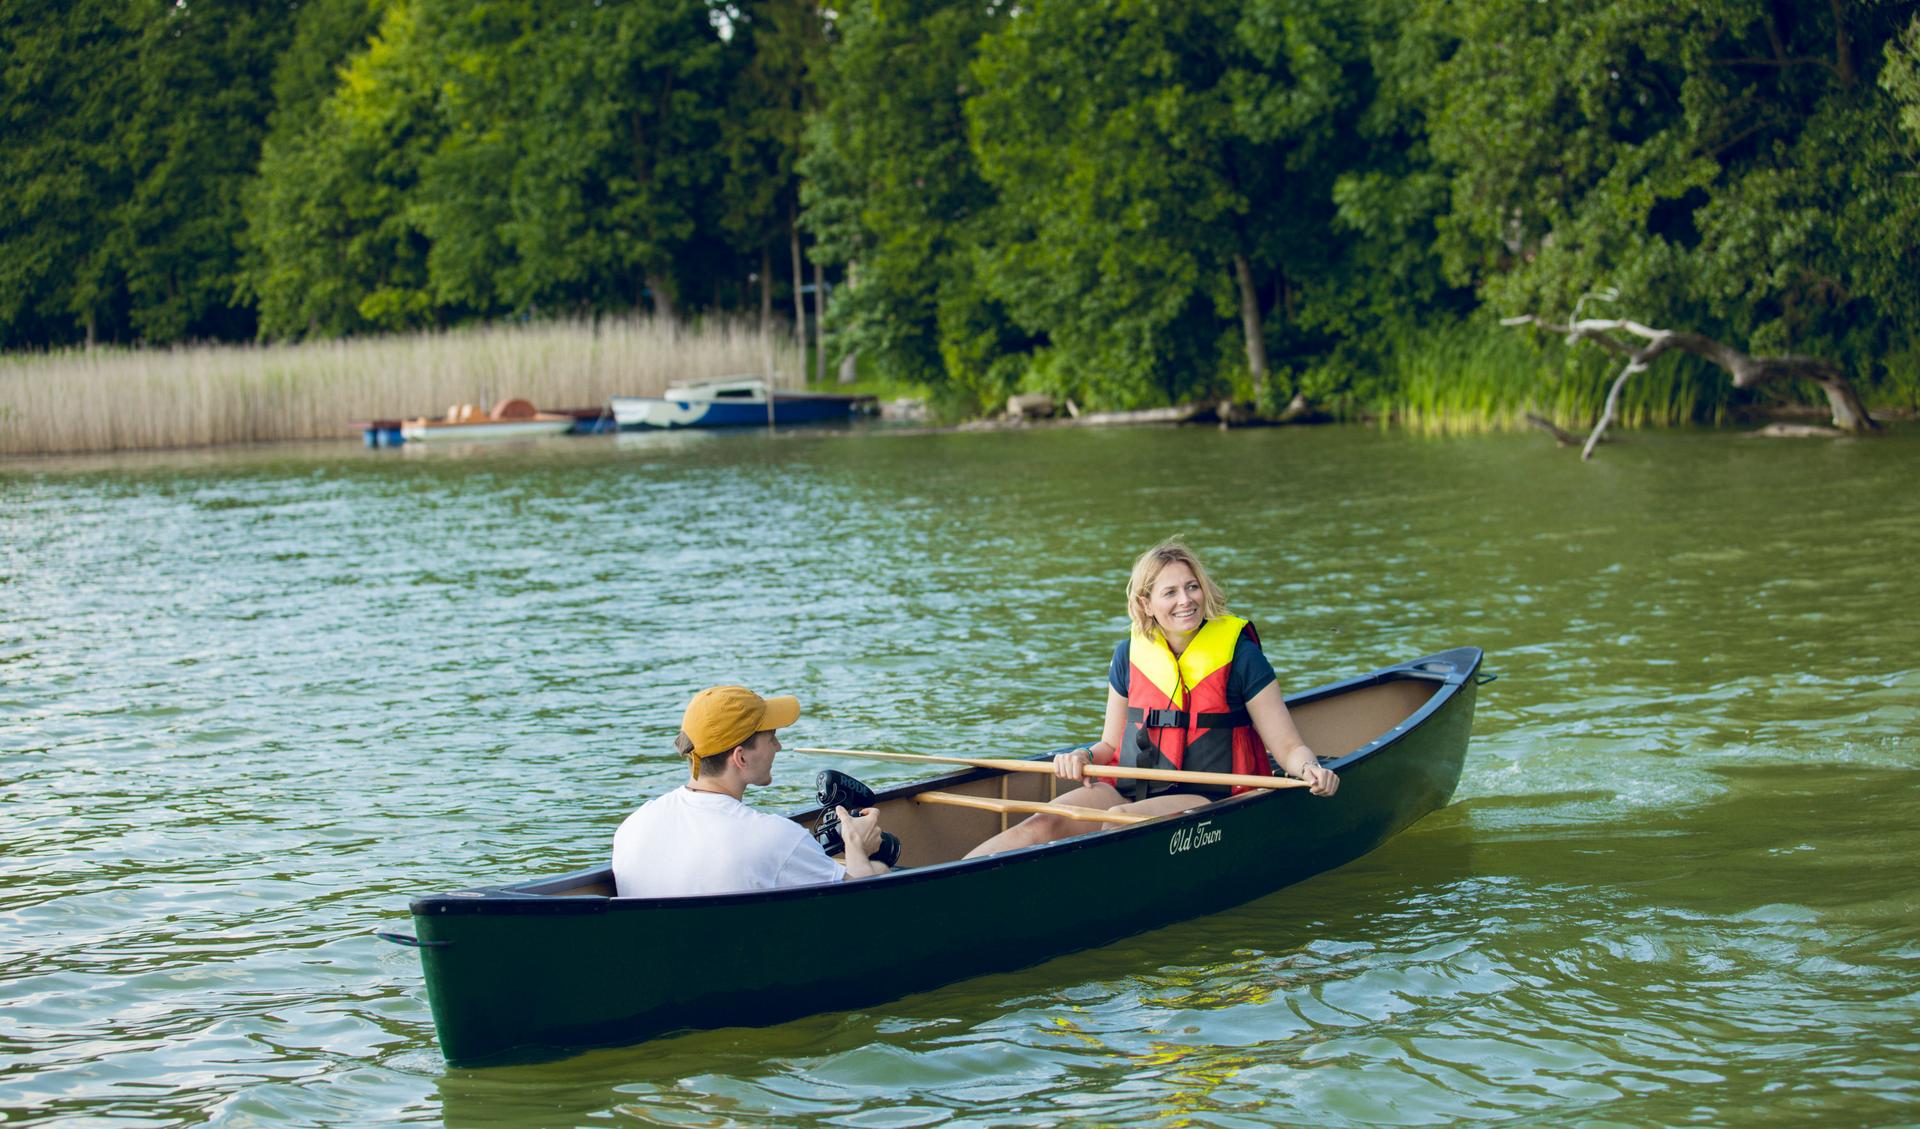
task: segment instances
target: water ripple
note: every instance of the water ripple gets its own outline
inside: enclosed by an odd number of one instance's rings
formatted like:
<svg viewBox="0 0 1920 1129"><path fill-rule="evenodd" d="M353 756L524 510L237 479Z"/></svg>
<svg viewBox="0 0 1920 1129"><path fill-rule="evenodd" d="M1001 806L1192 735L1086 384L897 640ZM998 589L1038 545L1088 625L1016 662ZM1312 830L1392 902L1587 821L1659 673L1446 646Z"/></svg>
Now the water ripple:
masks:
<svg viewBox="0 0 1920 1129"><path fill-rule="evenodd" d="M1913 436L1827 448L1773 447L1684 434L1635 438L1592 466L1522 438L1427 441L1358 430L843 437L667 436L385 453L323 445L20 464L0 472L0 1117L10 1124L359 1123L944 1126L1432 1124L1472 1120L1603 1124L1905 1122L1920 1102L1920 885L1920 671L1915 620ZM763 1030L701 1032L533 1067L450 1072L437 1057L415 955L372 940L416 893L597 863L620 816L683 771L668 750L680 703L703 684L734 680L802 695L801 744L1020 752L1087 738L1097 726L1125 566L1142 545L1177 529L1201 545L1293 688L1422 651L1478 642L1503 680L1485 689L1458 802L1362 861L1237 910L1009 974ZM759 802L798 803L819 761L794 755ZM875 764L874 783L911 779L910 767Z"/></svg>

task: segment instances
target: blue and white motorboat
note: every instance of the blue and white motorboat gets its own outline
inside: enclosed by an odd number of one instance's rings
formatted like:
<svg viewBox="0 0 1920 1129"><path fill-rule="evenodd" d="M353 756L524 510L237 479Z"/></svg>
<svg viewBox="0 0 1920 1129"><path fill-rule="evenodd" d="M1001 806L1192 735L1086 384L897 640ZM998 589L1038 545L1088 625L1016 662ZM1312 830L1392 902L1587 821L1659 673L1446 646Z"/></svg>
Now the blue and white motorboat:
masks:
<svg viewBox="0 0 1920 1129"><path fill-rule="evenodd" d="M670 385L661 397L612 397L609 403L620 430L651 428L705 428L739 426L777 426L850 420L869 397L770 388L764 377L738 376Z"/></svg>

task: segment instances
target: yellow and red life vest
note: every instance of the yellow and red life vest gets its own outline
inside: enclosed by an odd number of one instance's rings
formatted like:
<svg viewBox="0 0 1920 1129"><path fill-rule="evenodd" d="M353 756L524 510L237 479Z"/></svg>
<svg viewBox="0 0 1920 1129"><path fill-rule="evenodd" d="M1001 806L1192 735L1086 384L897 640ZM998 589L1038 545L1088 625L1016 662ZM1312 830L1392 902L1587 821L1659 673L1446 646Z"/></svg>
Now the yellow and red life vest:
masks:
<svg viewBox="0 0 1920 1129"><path fill-rule="evenodd" d="M1244 708L1229 709L1227 683L1236 646L1243 635L1257 645L1259 639L1249 620L1223 615L1206 621L1179 657L1174 655L1162 636L1149 639L1136 627L1130 635L1127 723L1119 752L1120 765L1272 776L1271 761Z"/></svg>

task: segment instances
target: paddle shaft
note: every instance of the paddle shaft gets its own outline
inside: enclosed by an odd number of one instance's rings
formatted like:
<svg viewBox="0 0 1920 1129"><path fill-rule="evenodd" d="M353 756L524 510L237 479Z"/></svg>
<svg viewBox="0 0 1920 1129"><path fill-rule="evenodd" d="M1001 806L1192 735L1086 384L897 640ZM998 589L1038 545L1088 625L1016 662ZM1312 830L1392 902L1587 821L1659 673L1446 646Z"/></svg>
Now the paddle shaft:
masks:
<svg viewBox="0 0 1920 1129"><path fill-rule="evenodd" d="M1140 814L1053 803L971 796L944 792L916 793L912 798L918 803L962 807L1000 813L1037 814L1055 814L1079 821L1128 824L1146 821L1154 817Z"/></svg>
<svg viewBox="0 0 1920 1129"><path fill-rule="evenodd" d="M1293 778L1090 764L1085 767L1086 775L1183 783L1205 786L1276 789L1310 787L1308 782ZM1054 775L1051 762L1006 759L953 757L936 755L828 748L797 748L796 752L852 756L914 763L947 764L992 769L1002 771Z"/></svg>

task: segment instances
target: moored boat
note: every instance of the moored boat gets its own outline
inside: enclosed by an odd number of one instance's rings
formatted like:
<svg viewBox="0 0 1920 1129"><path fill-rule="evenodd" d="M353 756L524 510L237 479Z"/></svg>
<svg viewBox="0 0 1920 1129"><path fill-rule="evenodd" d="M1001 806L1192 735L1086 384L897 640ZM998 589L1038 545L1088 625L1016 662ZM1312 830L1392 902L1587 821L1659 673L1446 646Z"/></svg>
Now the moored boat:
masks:
<svg viewBox="0 0 1920 1129"><path fill-rule="evenodd" d="M419 947L442 1055L456 1067L551 1058L589 1047L635 1042L677 1030L778 1022L825 1010L864 1006L981 974L1005 971L1246 902L1358 858L1450 799L1460 775L1471 726L1480 649L1465 646L1291 696L1287 702L1301 734L1342 781L1338 794L1323 800L1296 790L1248 792L1183 812L969 861L962 854L1004 826L1009 814L951 805L955 796L1007 807L1051 799L1052 776L973 769L881 791L881 823L906 843L900 869L879 878L771 891L665 899L616 899L606 865L545 880L419 897L410 903L416 936L383 935ZM801 942L842 928L857 917L866 943L857 950ZM1061 899L1060 890L1112 889L1114 898ZM817 806L789 816L810 827L823 815ZM723 975L688 975L689 960Z"/></svg>
<svg viewBox="0 0 1920 1129"><path fill-rule="evenodd" d="M528 400L513 398L499 401L490 412L482 412L475 404L454 405L442 419L417 418L403 422L400 429L402 437L408 441L525 438L566 433L576 426L576 417L571 414L540 412Z"/></svg>
<svg viewBox="0 0 1920 1129"><path fill-rule="evenodd" d="M754 375L671 384L660 397L611 397L610 406L620 429L755 426L788 426L798 424L846 421L852 418L871 397L772 388L766 379Z"/></svg>

